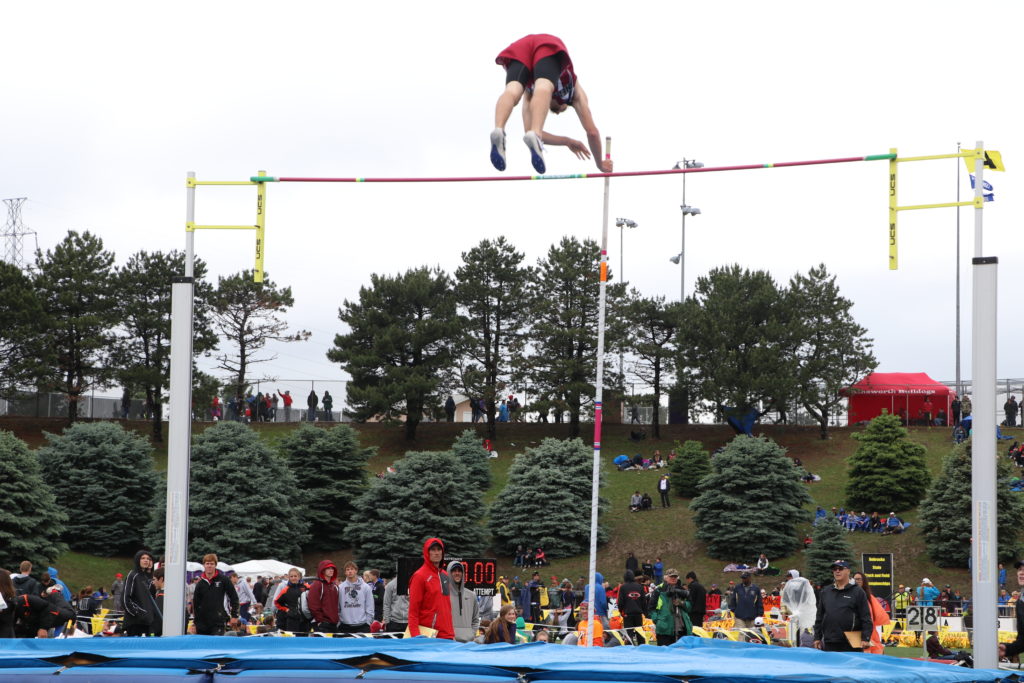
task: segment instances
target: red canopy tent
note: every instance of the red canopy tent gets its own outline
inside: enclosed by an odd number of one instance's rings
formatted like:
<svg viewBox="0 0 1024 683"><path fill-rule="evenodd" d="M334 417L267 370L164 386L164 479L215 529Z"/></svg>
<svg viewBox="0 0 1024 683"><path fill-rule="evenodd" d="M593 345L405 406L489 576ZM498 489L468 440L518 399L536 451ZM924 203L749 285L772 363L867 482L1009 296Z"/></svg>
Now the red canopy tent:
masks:
<svg viewBox="0 0 1024 683"><path fill-rule="evenodd" d="M903 417L906 422L923 424L923 405L926 399L930 399L933 405L933 418L942 410L948 418L950 414L950 404L955 394L952 389L932 379L925 373L873 373L842 391L849 398L848 421L850 425L870 420L885 412Z"/></svg>

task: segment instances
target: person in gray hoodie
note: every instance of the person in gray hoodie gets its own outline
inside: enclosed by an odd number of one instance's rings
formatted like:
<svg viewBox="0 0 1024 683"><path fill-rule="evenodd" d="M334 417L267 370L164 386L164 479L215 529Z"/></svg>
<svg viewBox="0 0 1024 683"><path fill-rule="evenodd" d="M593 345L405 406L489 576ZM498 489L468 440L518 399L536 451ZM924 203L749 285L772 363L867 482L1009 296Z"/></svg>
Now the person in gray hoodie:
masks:
<svg viewBox="0 0 1024 683"><path fill-rule="evenodd" d="M463 564L458 561L453 561L448 564L447 570L453 585L453 590L449 593L452 607L452 618L456 641L463 642L470 642L475 638L480 624L479 607L474 592L465 587L465 574Z"/></svg>
<svg viewBox="0 0 1024 683"><path fill-rule="evenodd" d="M374 605L371 587L359 576L358 566L353 562L349 561L344 566L345 580L339 584L339 612L340 620L337 633L369 633L371 624L374 619Z"/></svg>
<svg viewBox="0 0 1024 683"><path fill-rule="evenodd" d="M384 627L387 632L393 632L404 633L408 625L408 608L409 602L408 595L399 595L397 589L398 582L396 578L392 578L386 585L383 600L383 619Z"/></svg>

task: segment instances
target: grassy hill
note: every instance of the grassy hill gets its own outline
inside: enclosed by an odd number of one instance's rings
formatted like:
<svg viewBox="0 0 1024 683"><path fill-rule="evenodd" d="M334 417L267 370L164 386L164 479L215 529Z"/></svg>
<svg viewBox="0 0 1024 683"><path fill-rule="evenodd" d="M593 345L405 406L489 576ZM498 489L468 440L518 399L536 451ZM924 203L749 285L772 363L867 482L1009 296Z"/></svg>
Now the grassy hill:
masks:
<svg viewBox="0 0 1024 683"><path fill-rule="evenodd" d="M602 461L606 482L601 494L613 503L607 520L612 532L610 542L599 549L598 569L614 580L623 571L626 553L632 551L642 560L658 556L681 571L695 570L705 585L726 583L738 575L721 573L726 562L705 557L703 544L695 540L691 513L686 499L674 497L671 509L636 513L628 512L628 499L633 490L649 491L657 505L656 480L663 471L617 472L611 461L618 453L651 455L658 448L666 455L676 440L698 440L710 451L727 443L734 435L729 427L713 425L663 426L661 439L631 442L627 425L605 425L602 436ZM833 429L830 440L820 441L815 427L759 426L754 432L770 437L804 462L806 467L823 478L821 482L807 485L816 505L827 507L842 505L846 476L845 459L856 450L857 442L850 437L858 428ZM969 592L969 572L935 568L926 554L916 509L903 515L904 520L915 523L907 533L897 536L857 533L850 536L858 562L861 553L893 552L897 581L916 585L927 576L937 585L951 584ZM378 447L380 453L367 464L373 474L402 458L406 450L445 450L462 430L473 427L464 423L421 424L416 442L406 442L402 426L375 424L357 425L363 445ZM491 501L504 485L513 456L546 437L565 438L568 425L542 424L502 424L495 446L501 457L491 461L494 483L485 500ZM97 558L69 552L56 563L64 580L73 588L87 584L108 586L115 572L131 568L128 558ZM952 445L948 428L910 428L911 439L925 447L928 465L934 477ZM61 420L0 418L0 429L13 431L35 448L44 442L42 431L59 432L65 423ZM587 557L583 556L554 561L543 575L576 578L587 573ZM273 444L294 425L268 424L253 426L267 442ZM805 569L802 551L785 558L771 558L772 564L783 570L790 568ZM307 570L326 556L337 562L350 559L351 551L306 555ZM153 453L158 469L166 469L166 445L159 445ZM512 574L520 573L508 558L499 558L502 571ZM149 424L132 421L126 426L148 436ZM753 562L760 549L750 548L747 555L732 560ZM592 443L592 425L583 425L583 442ZM1018 439L1024 438L1024 429L1003 430ZM750 509L751 516L772 515L772 510ZM209 425L196 424L196 431Z"/></svg>

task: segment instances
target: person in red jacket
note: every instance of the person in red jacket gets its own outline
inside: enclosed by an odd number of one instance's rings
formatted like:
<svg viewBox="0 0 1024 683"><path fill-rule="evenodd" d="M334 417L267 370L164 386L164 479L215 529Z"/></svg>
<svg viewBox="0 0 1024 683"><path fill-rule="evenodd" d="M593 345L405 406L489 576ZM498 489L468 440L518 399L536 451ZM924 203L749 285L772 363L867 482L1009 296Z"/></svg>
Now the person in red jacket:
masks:
<svg viewBox="0 0 1024 683"><path fill-rule="evenodd" d="M285 410L285 422L291 422L291 409L293 402L293 398L290 393L290 389L282 393L278 388L278 393L283 401Z"/></svg>
<svg viewBox="0 0 1024 683"><path fill-rule="evenodd" d="M408 587L409 597L408 629L411 637L422 635L419 626L429 627L437 631L436 637L446 639L454 639L454 631L451 610L451 583L448 574L440 568L444 553L444 545L440 538L430 538L425 541L423 548L424 564L411 576Z"/></svg>
<svg viewBox="0 0 1024 683"><path fill-rule="evenodd" d="M314 630L324 633L336 633L339 620L339 591L336 565L329 560L323 560L319 563L318 572L318 578L312 582L308 590L308 605L312 618Z"/></svg>

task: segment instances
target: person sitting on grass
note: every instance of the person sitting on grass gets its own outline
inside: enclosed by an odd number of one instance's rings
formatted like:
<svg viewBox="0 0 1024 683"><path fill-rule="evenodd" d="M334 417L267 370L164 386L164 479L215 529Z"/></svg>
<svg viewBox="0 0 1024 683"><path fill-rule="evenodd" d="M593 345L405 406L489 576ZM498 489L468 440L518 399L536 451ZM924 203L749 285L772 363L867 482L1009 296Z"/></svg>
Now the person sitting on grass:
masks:
<svg viewBox="0 0 1024 683"><path fill-rule="evenodd" d="M635 512L640 510L642 502L642 497L639 491L640 490L636 490L630 499L630 503L629 507L631 512Z"/></svg>
<svg viewBox="0 0 1024 683"><path fill-rule="evenodd" d="M928 658L931 659L953 661L971 661L967 666L973 667L973 659L970 654L963 652L955 652L943 646L940 641L936 631L929 631L929 636L925 642Z"/></svg>
<svg viewBox="0 0 1024 683"><path fill-rule="evenodd" d="M882 534L898 534L903 532L904 526L902 522L895 514L895 512L890 512L885 524L885 529Z"/></svg>

